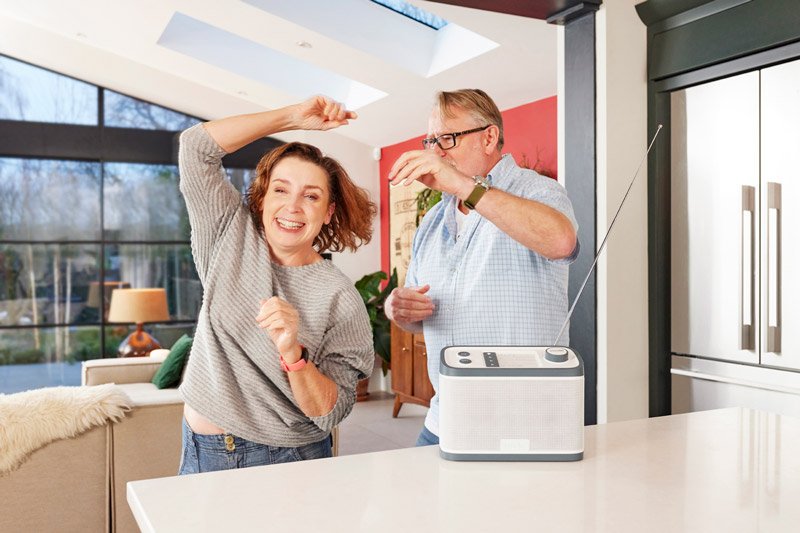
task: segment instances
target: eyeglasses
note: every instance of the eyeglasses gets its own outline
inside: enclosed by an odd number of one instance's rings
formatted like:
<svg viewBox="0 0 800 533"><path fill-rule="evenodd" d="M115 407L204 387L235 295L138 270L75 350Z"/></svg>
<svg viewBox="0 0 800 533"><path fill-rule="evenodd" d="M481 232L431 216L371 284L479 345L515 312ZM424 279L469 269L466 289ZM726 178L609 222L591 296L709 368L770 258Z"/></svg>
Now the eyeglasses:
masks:
<svg viewBox="0 0 800 533"><path fill-rule="evenodd" d="M454 148L456 145L456 141L457 137L468 134L482 131L488 128L491 124L485 126L459 132L443 134L437 137L427 138L423 139L422 142L424 149L430 149L437 145L443 150L448 150Z"/></svg>

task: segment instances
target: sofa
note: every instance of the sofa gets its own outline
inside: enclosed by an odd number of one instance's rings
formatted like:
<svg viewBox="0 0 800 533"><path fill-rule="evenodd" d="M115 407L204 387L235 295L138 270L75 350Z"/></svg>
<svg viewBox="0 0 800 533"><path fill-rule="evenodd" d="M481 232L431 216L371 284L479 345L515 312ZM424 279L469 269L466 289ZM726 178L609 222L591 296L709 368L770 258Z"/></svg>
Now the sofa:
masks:
<svg viewBox="0 0 800 533"><path fill-rule="evenodd" d="M168 352L164 350L139 358L90 360L82 364L82 385L117 384L130 399L132 408L119 423L95 427L73 438L57 440L33 452L19 468L0 478L0 531L117 532L139 532L126 500L126 485L128 481L175 475L179 465L181 449L181 424L183 403L176 388L159 390L149 382Z"/></svg>
<svg viewBox="0 0 800 533"><path fill-rule="evenodd" d="M82 363L82 386L116 383L130 399L132 408L120 422L96 427L73 438L55 441L34 452L18 469L0 479L0 531L116 532L123 533L140 531L127 502L127 482L176 475L181 457L181 426L183 403L177 389L158 389L150 382L167 355L169 350L154 350L148 357L90 360ZM333 428L333 454L338 455L338 428Z"/></svg>
<svg viewBox="0 0 800 533"><path fill-rule="evenodd" d="M181 455L181 425L183 410L183 402L177 389L158 389L150 382L168 353L168 350L154 350L149 357L92 360L83 362L82 375L82 385L117 384L131 399L133 408L121 422L109 426L109 440L110 532L126 533L139 531L126 499L126 483L130 481L177 475Z"/></svg>

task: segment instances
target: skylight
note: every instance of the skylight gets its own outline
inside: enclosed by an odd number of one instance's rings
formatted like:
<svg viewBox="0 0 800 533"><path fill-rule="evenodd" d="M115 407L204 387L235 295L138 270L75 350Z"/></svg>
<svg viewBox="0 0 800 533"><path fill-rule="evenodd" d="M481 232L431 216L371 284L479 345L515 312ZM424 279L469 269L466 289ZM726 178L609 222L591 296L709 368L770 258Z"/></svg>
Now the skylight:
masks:
<svg viewBox="0 0 800 533"><path fill-rule="evenodd" d="M387 8L385 4L405 4L421 13L425 12L404 2L386 0L297 0L241 0L247 4L322 35L393 65L427 78L468 61L497 47L497 43L455 23L445 21L439 29L404 14L400 17L394 8Z"/></svg>
<svg viewBox="0 0 800 533"><path fill-rule="evenodd" d="M178 12L174 14L158 41L159 45L252 80L273 87L297 98L305 98L321 91L333 98L346 104L349 109L357 109L385 97L387 93L357 81L311 64Z"/></svg>
<svg viewBox="0 0 800 533"><path fill-rule="evenodd" d="M389 9L397 13L405 16L433 29L438 30L447 25L448 21L432 13L426 11L418 7L414 6L403 0L370 0L373 2Z"/></svg>

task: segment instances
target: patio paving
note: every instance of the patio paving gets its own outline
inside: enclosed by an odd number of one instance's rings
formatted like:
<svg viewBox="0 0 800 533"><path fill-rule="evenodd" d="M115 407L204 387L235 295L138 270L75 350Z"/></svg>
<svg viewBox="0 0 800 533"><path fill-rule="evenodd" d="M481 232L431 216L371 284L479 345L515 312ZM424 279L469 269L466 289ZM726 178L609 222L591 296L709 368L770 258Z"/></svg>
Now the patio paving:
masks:
<svg viewBox="0 0 800 533"><path fill-rule="evenodd" d="M6 394L44 387L65 385L72 386L78 386L81 382L81 363L61 363L54 363L17 365L6 365L0 366L0 394Z"/></svg>

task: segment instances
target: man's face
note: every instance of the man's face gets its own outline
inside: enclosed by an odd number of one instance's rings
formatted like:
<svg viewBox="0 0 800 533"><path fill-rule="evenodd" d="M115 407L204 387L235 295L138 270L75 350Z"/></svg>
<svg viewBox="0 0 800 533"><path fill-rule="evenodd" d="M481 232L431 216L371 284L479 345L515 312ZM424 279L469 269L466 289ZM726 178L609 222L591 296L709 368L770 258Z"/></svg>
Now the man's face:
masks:
<svg viewBox="0 0 800 533"><path fill-rule="evenodd" d="M444 150L434 143L432 149L461 172L469 176L479 175L484 176L490 171L497 157L495 143L489 144L488 130L484 130L459 136L455 139L456 143L452 149ZM486 123L480 123L466 111L460 108L451 108L451 117L443 116L438 108L434 108L429 118L427 138L431 138L450 133L455 133L486 126Z"/></svg>

